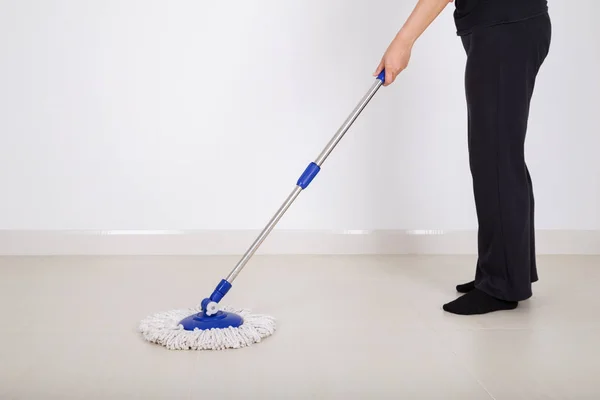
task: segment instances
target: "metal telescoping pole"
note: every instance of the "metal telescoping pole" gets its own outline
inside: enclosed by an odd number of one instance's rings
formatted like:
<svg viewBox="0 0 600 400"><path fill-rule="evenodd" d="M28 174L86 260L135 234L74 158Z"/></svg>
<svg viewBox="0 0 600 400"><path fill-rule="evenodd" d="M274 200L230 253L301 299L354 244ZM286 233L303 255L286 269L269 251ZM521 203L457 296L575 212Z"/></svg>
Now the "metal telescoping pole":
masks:
<svg viewBox="0 0 600 400"><path fill-rule="evenodd" d="M304 188L300 181L265 227L227 277L226 280L231 284L267 237L302 191L308 184ZM361 100L314 162L307 169L307 171L313 166L317 165L316 172L305 172L303 176L307 174L311 175L309 183L325 161L376 93L382 85L382 80L376 78L376 81L367 93Z"/></svg>
<svg viewBox="0 0 600 400"><path fill-rule="evenodd" d="M249 248L247 250L228 276L219 283L210 297L202 300L201 305L202 309L207 316L215 315L218 311L218 303L225 296L232 286L233 282L247 263L277 224L302 191L306 189L319 172L322 165L379 89L382 86L385 79L385 71L381 71L375 82L369 90L364 96L315 161L310 163L298 180L294 189Z"/></svg>

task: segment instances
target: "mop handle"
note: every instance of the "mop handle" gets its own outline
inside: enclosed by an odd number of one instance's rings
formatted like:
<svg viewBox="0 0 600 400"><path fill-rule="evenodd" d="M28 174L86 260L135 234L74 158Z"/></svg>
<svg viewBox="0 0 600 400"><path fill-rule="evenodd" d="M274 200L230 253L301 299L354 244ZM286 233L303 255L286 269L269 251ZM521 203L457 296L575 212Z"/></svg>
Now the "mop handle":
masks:
<svg viewBox="0 0 600 400"><path fill-rule="evenodd" d="M243 268L295 200L302 190L306 189L319 172L321 167L337 145L382 85L385 80L385 71L382 71L368 92L361 100L314 162L310 163L298 180L297 185L251 246L246 252L226 279L231 284Z"/></svg>
<svg viewBox="0 0 600 400"><path fill-rule="evenodd" d="M203 301L203 310L208 302L218 303L225 295L231 287L233 282L244 267L302 191L306 189L319 172L322 165L379 89L383 84L385 80L385 69L377 77L374 83L323 150L315 161L310 163L298 180L295 188L288 197L245 253L234 268L226 278L221 281L213 293L211 297Z"/></svg>

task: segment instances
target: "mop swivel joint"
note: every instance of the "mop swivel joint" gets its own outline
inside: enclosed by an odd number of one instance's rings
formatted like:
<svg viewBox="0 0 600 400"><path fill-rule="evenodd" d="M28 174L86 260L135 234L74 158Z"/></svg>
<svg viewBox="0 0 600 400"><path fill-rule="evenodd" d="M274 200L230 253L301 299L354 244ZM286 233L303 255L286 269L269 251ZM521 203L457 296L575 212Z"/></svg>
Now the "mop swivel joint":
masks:
<svg viewBox="0 0 600 400"><path fill-rule="evenodd" d="M227 280L223 279L217 286L210 297L202 300L201 305L202 310L206 316L211 316L216 315L219 310L218 304L224 296L225 296L232 286Z"/></svg>
<svg viewBox="0 0 600 400"><path fill-rule="evenodd" d="M212 301L209 301L203 309L206 316L212 316L216 314L219 310L218 304ZM209 300L211 299L206 299Z"/></svg>

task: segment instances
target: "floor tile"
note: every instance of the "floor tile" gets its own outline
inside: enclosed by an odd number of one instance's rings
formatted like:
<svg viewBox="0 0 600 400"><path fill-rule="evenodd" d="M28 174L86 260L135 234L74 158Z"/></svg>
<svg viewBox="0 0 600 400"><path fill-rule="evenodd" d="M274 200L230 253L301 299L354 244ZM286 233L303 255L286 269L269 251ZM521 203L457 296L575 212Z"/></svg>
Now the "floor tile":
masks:
<svg viewBox="0 0 600 400"><path fill-rule="evenodd" d="M141 341L135 332L125 332L118 335L88 335L78 336L76 332L65 332L64 335L72 335L68 344L64 340L50 352L42 351L38 353L39 360L14 379L6 395L10 399L62 399L66 398L85 399L131 399L166 398L183 399L190 398L191 383L194 378L197 354L193 352L169 352ZM23 348L24 354L29 351Z"/></svg>
<svg viewBox="0 0 600 400"><path fill-rule="evenodd" d="M474 377L458 364L453 354L443 347L437 337L429 330L409 329L380 329L375 325L367 324L368 318L363 318L364 324L362 328L348 329L343 326L320 326L320 320L304 320L301 327L295 324L287 326L269 340L245 350L200 356L198 378L194 383L193 398L266 399L397 399L401 398L420 399L475 399L487 400L491 398Z"/></svg>
<svg viewBox="0 0 600 400"><path fill-rule="evenodd" d="M600 330L590 329L579 330L566 327L561 330L546 329L532 330L488 330L456 331L449 334L449 344L463 364L486 388L496 400L537 400L545 399L568 400L590 400L600 398Z"/></svg>
<svg viewBox="0 0 600 400"><path fill-rule="evenodd" d="M600 257L539 257L540 282L534 285L535 296L514 311L462 318L443 312L440 305L458 296L453 287L473 275L475 257L413 256L257 256L247 265L222 303L276 316L279 325L275 335L247 349L219 352L176 352L145 342L136 329L140 320L151 313L198 304L233 267L238 257L0 257L0 399L159 398L167 399L212 398L276 399L280 398L357 399L370 398L461 399L600 399L600 385L594 380L600 373L597 339L600 335L600 302L596 287L600 277Z"/></svg>

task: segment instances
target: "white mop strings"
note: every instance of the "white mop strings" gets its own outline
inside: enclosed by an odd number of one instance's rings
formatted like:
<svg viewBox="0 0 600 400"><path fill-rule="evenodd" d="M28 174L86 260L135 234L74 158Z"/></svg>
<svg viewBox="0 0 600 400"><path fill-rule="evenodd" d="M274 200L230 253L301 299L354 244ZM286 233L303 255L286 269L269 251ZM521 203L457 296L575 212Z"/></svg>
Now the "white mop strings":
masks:
<svg viewBox="0 0 600 400"><path fill-rule="evenodd" d="M252 345L273 334L276 328L276 322L273 317L259 314L253 314L247 309L236 309L229 307L222 307L223 311L236 313L244 319L242 326L217 329L187 331L178 323L183 319L191 315L201 312L201 307L187 309L167 311L152 315L142 320L139 326L139 330L147 341L161 345L171 350L213 350L236 349Z"/></svg>

